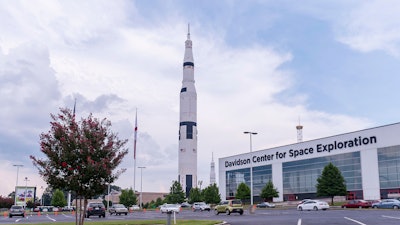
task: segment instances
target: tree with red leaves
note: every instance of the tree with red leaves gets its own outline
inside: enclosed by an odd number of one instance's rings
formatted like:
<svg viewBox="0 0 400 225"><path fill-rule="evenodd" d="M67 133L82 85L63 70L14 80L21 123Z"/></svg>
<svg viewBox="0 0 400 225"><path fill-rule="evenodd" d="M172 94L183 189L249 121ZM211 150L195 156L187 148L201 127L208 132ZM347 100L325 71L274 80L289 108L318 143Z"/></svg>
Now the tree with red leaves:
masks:
<svg viewBox="0 0 400 225"><path fill-rule="evenodd" d="M76 224L82 225L84 222L87 200L95 196L103 193L109 183L113 183L125 169L121 169L114 172L122 160L124 156L128 153L128 149L124 147L128 140L120 140L115 133L110 130L111 122L105 119L101 120L93 118L92 114L78 122L75 120L75 116L69 108L61 108L58 115L51 114L52 122L50 131L40 134L40 147L46 158L40 159L34 156L30 156L34 164L45 181L55 189L70 190L80 199L80 206L84 206L84 211L80 210L76 215Z"/></svg>

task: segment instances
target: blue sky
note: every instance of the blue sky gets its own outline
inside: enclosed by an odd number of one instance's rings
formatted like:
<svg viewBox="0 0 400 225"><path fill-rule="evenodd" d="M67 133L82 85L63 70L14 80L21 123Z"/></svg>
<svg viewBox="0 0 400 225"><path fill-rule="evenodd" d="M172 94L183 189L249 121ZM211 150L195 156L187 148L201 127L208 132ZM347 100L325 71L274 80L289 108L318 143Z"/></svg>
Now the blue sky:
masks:
<svg viewBox="0 0 400 225"><path fill-rule="evenodd" d="M78 115L85 117L91 112L97 117L111 120L114 130L122 138L127 138L130 151L120 167L128 169L115 184L125 188L133 187L133 129L135 109L138 108L138 166L145 166L143 184L144 191L168 191L170 185L177 177L179 95L182 79L182 63L188 23L190 28L195 64L195 76L198 99L198 176L208 186L212 152L216 159L248 151L248 137L242 133L249 130L260 133L253 138L253 149L258 150L296 142L296 126L300 119L304 128L303 139L308 140L398 122L400 107L397 103L400 65L400 3L396 1L316 1L261 1L164 1L52 1L48 0L12 1L0 0L0 103L2 107L0 114L0 162L1 178L12 181L0 186L0 195L6 195L13 191L16 179L16 169L12 164L24 164L19 173L19 185L23 184L24 177L28 177L31 186L46 186L33 166L29 155L41 156L38 143L40 133L49 130L50 113L57 113L60 107L72 107L76 97Z"/></svg>

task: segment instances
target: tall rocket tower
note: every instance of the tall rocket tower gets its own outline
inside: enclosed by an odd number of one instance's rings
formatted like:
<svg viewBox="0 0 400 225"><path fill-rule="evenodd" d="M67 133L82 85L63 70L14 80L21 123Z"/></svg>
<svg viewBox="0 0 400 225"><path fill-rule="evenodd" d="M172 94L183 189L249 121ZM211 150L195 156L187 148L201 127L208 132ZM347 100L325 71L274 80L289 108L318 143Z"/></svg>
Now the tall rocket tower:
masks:
<svg viewBox="0 0 400 225"><path fill-rule="evenodd" d="M180 113L179 136L179 142L178 165L179 174L178 179L183 189L188 197L190 189L197 186L197 95L194 83L194 63L192 49L192 42L190 39L190 27L188 26L187 40L185 42L185 49L183 65L183 74L182 87L180 93Z"/></svg>
<svg viewBox="0 0 400 225"><path fill-rule="evenodd" d="M210 172L210 185L212 185L216 183L215 167L215 163L213 158L213 154L212 152L212 157Z"/></svg>

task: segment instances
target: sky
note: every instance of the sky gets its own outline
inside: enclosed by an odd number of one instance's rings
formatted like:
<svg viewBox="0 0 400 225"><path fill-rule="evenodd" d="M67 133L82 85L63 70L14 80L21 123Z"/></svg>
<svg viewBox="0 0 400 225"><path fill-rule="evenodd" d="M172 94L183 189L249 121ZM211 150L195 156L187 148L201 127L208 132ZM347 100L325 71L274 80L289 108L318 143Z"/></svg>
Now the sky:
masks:
<svg viewBox="0 0 400 225"><path fill-rule="evenodd" d="M134 184L133 147L135 116L135 109L138 113L137 165L146 167L142 172L142 189L147 192L168 192L172 182L178 178L178 163L179 95L182 83L184 46L189 24L195 65L195 84L197 92L198 158L198 180L203 181L202 187L208 186L210 179L210 164L213 156L218 170L218 158L249 152L249 137L244 131L258 132L252 139L253 151L295 143L297 139L296 125L303 125L303 140L310 140L400 122L400 105L397 99L400 94L400 2L395 0L306 0L302 1L286 0L277 1L261 0L139 0L135 1L77 0L38 0L14 1L0 0L0 176L3 181L0 185L0 195L6 196L12 192L16 184L37 187L39 197L47 185L39 175L29 156L46 157L40 152L39 135L50 130L50 114L57 114L60 108L73 108L75 98L77 118L83 118L92 113L94 117L108 119L120 139L128 139L129 152L119 167L127 169L114 184L123 188L131 188ZM135 188L140 189L140 170L136 170ZM23 165L18 170L14 165Z"/></svg>

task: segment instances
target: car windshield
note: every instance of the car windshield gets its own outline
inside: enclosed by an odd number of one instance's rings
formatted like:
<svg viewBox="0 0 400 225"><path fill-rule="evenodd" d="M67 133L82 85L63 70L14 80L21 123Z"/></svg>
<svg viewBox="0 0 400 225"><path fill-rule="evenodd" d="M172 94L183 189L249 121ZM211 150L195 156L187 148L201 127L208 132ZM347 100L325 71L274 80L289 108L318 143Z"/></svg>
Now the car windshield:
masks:
<svg viewBox="0 0 400 225"><path fill-rule="evenodd" d="M241 204L241 201L239 200L234 200L233 199L232 204Z"/></svg>
<svg viewBox="0 0 400 225"><path fill-rule="evenodd" d="M22 209L22 206L13 206L10 208L15 209Z"/></svg>
<svg viewBox="0 0 400 225"><path fill-rule="evenodd" d="M114 207L117 208L123 208L126 207L122 204L115 204Z"/></svg>

